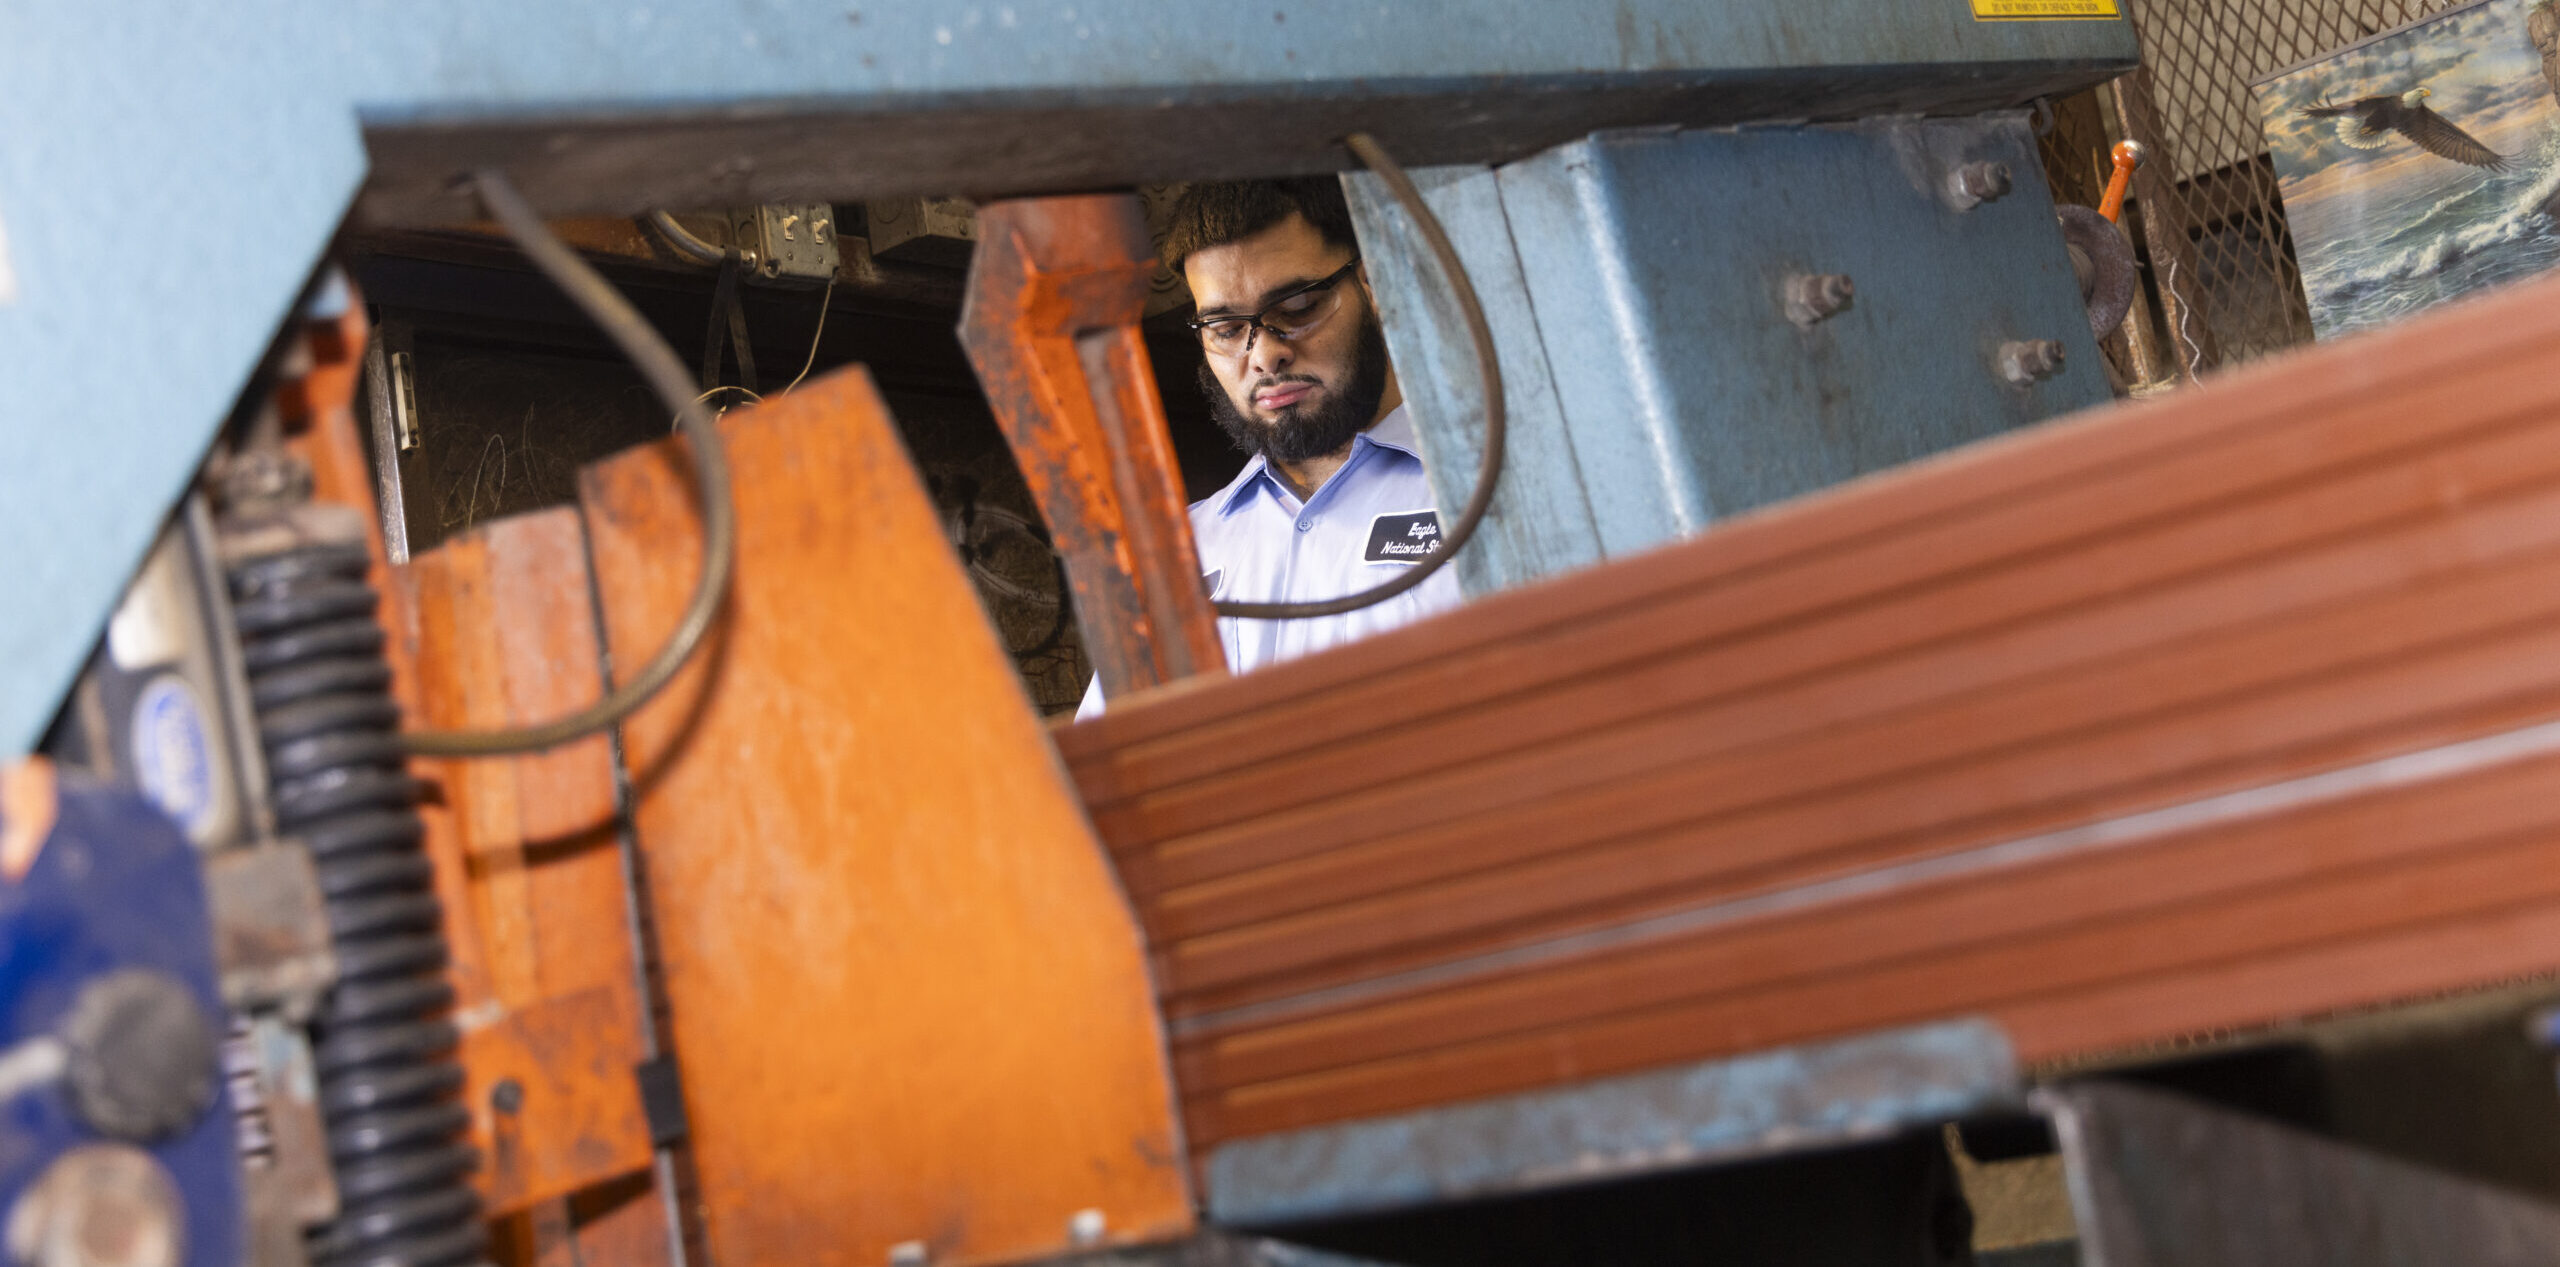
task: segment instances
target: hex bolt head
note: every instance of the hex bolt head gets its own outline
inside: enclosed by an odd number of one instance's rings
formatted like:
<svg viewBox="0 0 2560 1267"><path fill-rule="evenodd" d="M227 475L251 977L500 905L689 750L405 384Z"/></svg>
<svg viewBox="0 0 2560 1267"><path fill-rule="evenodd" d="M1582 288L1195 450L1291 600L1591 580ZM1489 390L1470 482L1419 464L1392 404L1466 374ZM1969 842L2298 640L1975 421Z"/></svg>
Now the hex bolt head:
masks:
<svg viewBox="0 0 2560 1267"><path fill-rule="evenodd" d="M1995 366L2001 378L2015 387L2028 387L2059 372L2064 362L2064 347L2060 342L2048 340L2008 341L2001 344L1995 356Z"/></svg>
<svg viewBox="0 0 2560 1267"><path fill-rule="evenodd" d="M194 1123L213 1102L219 1070L218 1034L188 988L175 978L155 970L127 968L103 974L83 985L62 1025L60 1035L67 1050L67 1082L70 1099L80 1118L104 1135L144 1142L173 1134Z"/></svg>
<svg viewBox="0 0 2560 1267"><path fill-rule="evenodd" d="M1784 310L1788 320L1800 328L1808 328L1848 308L1854 300L1855 288L1851 278L1843 274L1800 274L1788 278L1783 287Z"/></svg>
<svg viewBox="0 0 2560 1267"><path fill-rule="evenodd" d="M1974 161L1959 165L1948 175L1948 193L1961 210L1999 199L2012 191L2014 184L2012 171L2004 162Z"/></svg>
<svg viewBox="0 0 2560 1267"><path fill-rule="evenodd" d="M525 1091L520 1081L512 1077L501 1078L491 1089L490 1100L492 1108L499 1114L512 1115L521 1111L525 1097Z"/></svg>
<svg viewBox="0 0 2560 1267"><path fill-rule="evenodd" d="M176 1267L183 1256L186 1232L183 1203L171 1177L150 1154L126 1144L87 1144L62 1153L21 1194L7 1214L6 1239L11 1261L24 1267Z"/></svg>

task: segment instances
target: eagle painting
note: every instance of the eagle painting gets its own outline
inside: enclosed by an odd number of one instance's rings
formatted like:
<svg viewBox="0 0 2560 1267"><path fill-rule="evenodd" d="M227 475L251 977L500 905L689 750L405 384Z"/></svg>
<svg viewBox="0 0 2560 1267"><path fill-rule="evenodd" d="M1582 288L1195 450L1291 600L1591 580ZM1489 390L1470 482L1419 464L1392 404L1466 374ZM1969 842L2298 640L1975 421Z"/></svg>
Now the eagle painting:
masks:
<svg viewBox="0 0 2560 1267"><path fill-rule="evenodd" d="M2399 94L2366 96L2343 104L2324 103L2303 108L2303 115L2318 118L2334 118L2338 138L2354 148L2373 149L2384 147L2395 133L2432 154L2474 167L2501 172L2508 167L2509 158L2494 151L2424 104L2431 91L2422 85Z"/></svg>

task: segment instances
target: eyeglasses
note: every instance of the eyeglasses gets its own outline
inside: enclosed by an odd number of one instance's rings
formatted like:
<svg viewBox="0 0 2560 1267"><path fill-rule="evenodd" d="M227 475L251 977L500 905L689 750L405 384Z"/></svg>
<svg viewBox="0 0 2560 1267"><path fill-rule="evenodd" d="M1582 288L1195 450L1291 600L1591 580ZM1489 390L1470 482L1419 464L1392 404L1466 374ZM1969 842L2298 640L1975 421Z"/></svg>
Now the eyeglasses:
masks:
<svg viewBox="0 0 2560 1267"><path fill-rule="evenodd" d="M1349 262L1328 276L1293 289L1272 300L1259 311L1249 314L1228 314L1189 321L1207 352L1228 357L1240 356L1252 350L1258 333L1268 333L1278 340L1291 341L1320 324L1339 307L1339 284L1354 274L1361 261L1356 253Z"/></svg>

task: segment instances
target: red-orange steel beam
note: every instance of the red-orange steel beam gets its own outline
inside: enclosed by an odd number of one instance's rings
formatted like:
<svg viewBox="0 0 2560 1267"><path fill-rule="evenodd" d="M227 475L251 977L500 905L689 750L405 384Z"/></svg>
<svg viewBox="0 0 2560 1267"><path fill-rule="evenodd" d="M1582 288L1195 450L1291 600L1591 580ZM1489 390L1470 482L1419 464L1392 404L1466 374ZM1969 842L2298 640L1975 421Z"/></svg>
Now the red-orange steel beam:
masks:
<svg viewBox="0 0 2560 1267"><path fill-rule="evenodd" d="M960 335L1067 567L1086 650L1106 693L1119 699L1138 689L1225 668L1184 505L1181 484L1139 326L1154 261L1139 204L1131 194L1008 200L983 206Z"/></svg>
<svg viewBox="0 0 2560 1267"><path fill-rule="evenodd" d="M2560 280L2547 280L2153 402L2062 423L1729 524L1692 543L1516 592L1331 653L1117 710L1058 739L1150 931L1194 1144L1961 1014L1991 1015L2037 1060L2411 997L2560 965L2560 632Z"/></svg>

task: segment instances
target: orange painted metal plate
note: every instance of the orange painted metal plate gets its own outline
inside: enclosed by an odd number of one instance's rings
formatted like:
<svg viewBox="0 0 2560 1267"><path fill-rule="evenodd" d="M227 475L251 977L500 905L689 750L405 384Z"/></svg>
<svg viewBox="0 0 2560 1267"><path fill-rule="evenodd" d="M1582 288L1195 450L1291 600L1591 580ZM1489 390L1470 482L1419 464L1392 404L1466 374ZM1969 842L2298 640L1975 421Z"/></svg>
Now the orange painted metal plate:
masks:
<svg viewBox="0 0 2560 1267"><path fill-rule="evenodd" d="M619 1177L646 1170L653 1156L635 1092L637 1001L628 985L547 998L472 1028L464 1037L461 1056L474 1095L475 1145L481 1149L482 1174L494 1214L562 1196ZM494 1111L487 1089L509 1079L521 1089L522 1108L512 1113Z"/></svg>
<svg viewBox="0 0 2560 1267"><path fill-rule="evenodd" d="M2560 967L2560 727L2560 638L2560 279L2528 286L2164 399L2053 425L1730 523L1696 541L1531 588L1319 657L1147 699L1058 737L1154 941L1193 1145L1953 1015L1992 1015L2038 1060L2389 1001Z"/></svg>
<svg viewBox="0 0 2560 1267"><path fill-rule="evenodd" d="M1078 1212L1099 1210L1111 1242L1152 1240L1186 1231L1192 1217L1141 939L1100 849L866 374L847 370L724 420L740 515L736 585L713 644L625 729L708 1247L715 1262L879 1265L899 1243L924 1242L935 1264L1015 1261L1065 1250ZM656 649L694 585L700 529L681 446L669 441L591 469L583 491L614 662L633 665Z"/></svg>
<svg viewBox="0 0 2560 1267"><path fill-rule="evenodd" d="M503 1214L649 1167L653 1153L633 1071L645 1056L629 909L615 828L610 740L599 736L534 755L427 763L437 777L451 853L438 860L460 877L445 893L449 925L471 972L460 976L457 1011L474 1140L483 1162L477 1178L492 1214ZM549 719L598 697L602 674L580 516L563 508L494 522L419 556L403 571L418 622L422 725L493 729ZM521 1107L510 1115L494 1110L490 1091L507 1078L523 1091Z"/></svg>

